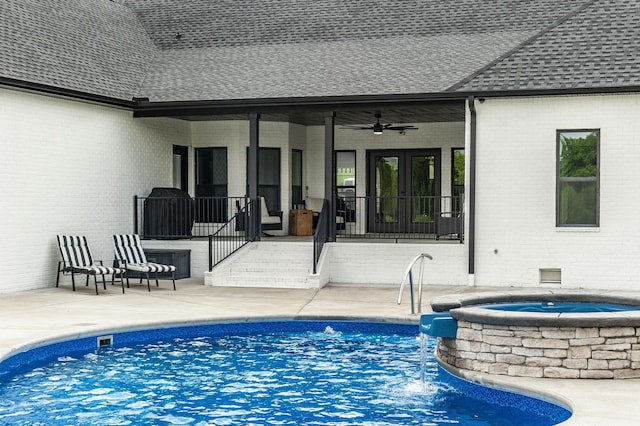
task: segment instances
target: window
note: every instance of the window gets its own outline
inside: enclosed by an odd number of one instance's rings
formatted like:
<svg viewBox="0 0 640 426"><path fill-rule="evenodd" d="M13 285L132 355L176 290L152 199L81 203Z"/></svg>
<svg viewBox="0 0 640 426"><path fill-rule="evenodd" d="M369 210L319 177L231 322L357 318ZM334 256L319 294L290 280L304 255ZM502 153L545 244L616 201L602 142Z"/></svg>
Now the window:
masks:
<svg viewBox="0 0 640 426"><path fill-rule="evenodd" d="M559 130L557 134L557 215L557 226L599 226L599 130Z"/></svg>
<svg viewBox="0 0 640 426"><path fill-rule="evenodd" d="M355 197L356 191L356 151L335 151L335 168L336 189L338 200L337 210L345 210L346 221L351 222L355 221L355 215L356 201ZM344 206L340 205L344 202Z"/></svg>
<svg viewBox="0 0 640 426"><path fill-rule="evenodd" d="M281 211L280 200L281 191L280 184L280 148L264 148L260 147L258 151L258 189L257 187L258 196L264 197L269 211ZM250 191L247 186L247 193ZM247 159L248 157L248 148L247 149ZM247 176L249 175L247 168ZM248 161L247 166L248 169Z"/></svg>
<svg viewBox="0 0 640 426"><path fill-rule="evenodd" d="M465 186L465 152L464 148L453 148L452 151L451 178L451 194L453 198L452 212L459 212L462 210L462 206Z"/></svg>
<svg viewBox="0 0 640 426"><path fill-rule="evenodd" d="M188 148L185 146L181 146L173 145L173 187L184 190L184 191L188 191Z"/></svg>
<svg viewBox="0 0 640 426"><path fill-rule="evenodd" d="M207 198L198 200L196 212L196 220L200 222L206 222L223 223L227 221L226 198L218 198L214 199L210 197L227 197L228 193L227 160L227 147L217 147L215 148L199 148L195 149L196 171L195 193L196 197Z"/></svg>
<svg viewBox="0 0 640 426"><path fill-rule="evenodd" d="M302 150L292 149L291 185L292 207L303 204L303 179Z"/></svg>

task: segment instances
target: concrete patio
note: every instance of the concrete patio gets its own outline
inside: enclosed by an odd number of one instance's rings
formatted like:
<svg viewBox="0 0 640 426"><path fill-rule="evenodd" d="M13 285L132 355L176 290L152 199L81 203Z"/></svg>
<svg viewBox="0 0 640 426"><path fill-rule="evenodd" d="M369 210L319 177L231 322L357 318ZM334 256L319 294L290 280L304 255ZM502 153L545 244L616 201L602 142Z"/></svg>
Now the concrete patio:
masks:
<svg viewBox="0 0 640 426"><path fill-rule="evenodd" d="M47 342L72 338L90 334L178 323L183 324L222 320L240 320L270 318L296 318L369 319L418 323L419 315L410 315L410 298L407 290L401 306L396 304L398 287L332 284L321 289L290 290L286 289L219 287L203 286L199 280L178 280L176 291L171 290L170 282L163 281L149 293L144 285L134 285L123 295L119 286L109 286L96 297L94 287L79 285L76 292L71 291L70 285L27 292L3 294L0 300L0 320L3 325L0 337L0 359L4 359L12 353ZM592 425L636 425L640 416L640 405L636 402L640 391L640 380L579 380L515 378L474 374L475 379L484 383L564 402L574 411L572 418L563 424L587 426ZM423 311L429 311L429 301L434 297L446 294L497 290L493 288L432 286L426 289L423 298Z"/></svg>

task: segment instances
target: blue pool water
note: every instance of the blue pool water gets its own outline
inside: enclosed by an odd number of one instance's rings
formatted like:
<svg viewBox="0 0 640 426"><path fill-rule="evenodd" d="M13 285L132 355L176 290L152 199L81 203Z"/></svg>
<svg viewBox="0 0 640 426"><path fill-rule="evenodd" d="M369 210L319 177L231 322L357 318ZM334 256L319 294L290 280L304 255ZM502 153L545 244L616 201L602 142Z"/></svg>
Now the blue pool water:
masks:
<svg viewBox="0 0 640 426"><path fill-rule="evenodd" d="M0 424L23 425L264 425L452 425L553 425L571 416L567 410L539 400L483 387L455 378L439 368L432 356L422 359L424 382L420 381L421 352L417 326L413 325L315 321L274 322L206 325L120 333L113 336L113 346L96 349L96 336L38 348L19 354L0 363ZM433 353L434 338L423 352Z"/></svg>
<svg viewBox="0 0 640 426"><path fill-rule="evenodd" d="M503 303L491 304L476 306L478 307L496 310L514 311L523 312L542 312L565 313L584 313L607 312L614 312L636 310L640 310L639 306L605 303L566 302L529 302L525 303Z"/></svg>

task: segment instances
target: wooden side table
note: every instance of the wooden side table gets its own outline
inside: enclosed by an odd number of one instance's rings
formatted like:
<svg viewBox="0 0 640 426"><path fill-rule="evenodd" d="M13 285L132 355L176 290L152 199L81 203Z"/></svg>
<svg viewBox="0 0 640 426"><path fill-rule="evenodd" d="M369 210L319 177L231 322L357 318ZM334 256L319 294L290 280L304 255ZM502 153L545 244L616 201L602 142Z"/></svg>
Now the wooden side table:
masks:
<svg viewBox="0 0 640 426"><path fill-rule="evenodd" d="M313 235L312 226L313 214L313 210L303 209L294 209L290 210L289 217L289 234L296 236L308 236Z"/></svg>

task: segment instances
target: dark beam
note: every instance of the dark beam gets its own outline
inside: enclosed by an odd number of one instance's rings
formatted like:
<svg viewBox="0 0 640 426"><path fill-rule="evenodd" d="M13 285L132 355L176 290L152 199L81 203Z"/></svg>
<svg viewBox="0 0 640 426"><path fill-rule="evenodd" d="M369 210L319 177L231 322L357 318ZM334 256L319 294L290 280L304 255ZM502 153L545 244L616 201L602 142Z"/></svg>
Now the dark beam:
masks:
<svg viewBox="0 0 640 426"><path fill-rule="evenodd" d="M252 213L257 212L261 205L257 203L258 197L258 162L259 140L259 127L260 113L251 113L249 116L250 131L248 136L250 137L247 161L247 176L248 196L250 200L254 200L256 204L253 206L256 207ZM260 240L260 222L259 215L252 214L251 217L256 219L249 228L254 231L250 238L254 241Z"/></svg>
<svg viewBox="0 0 640 426"><path fill-rule="evenodd" d="M328 241L336 241L336 207L334 202L335 190L334 164L335 162L334 149L335 141L335 118L336 114L334 111L325 113L325 129L324 182L324 197L329 203L329 226Z"/></svg>

